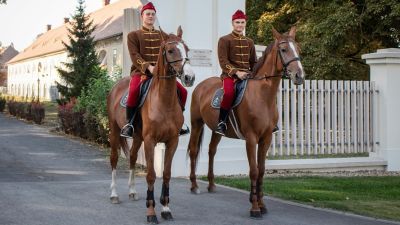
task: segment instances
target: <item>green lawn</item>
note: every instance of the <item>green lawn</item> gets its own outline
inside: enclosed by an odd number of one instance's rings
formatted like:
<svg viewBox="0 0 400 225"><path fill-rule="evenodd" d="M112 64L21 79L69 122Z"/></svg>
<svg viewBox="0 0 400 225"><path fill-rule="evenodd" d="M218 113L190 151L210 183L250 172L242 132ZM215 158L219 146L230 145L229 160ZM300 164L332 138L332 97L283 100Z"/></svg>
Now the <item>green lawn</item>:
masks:
<svg viewBox="0 0 400 225"><path fill-rule="evenodd" d="M367 176L363 177L277 177L264 179L264 191L267 195L293 201L307 204L318 207L329 208L356 213L357 214L380 218L400 221L400 176L394 176L372 177ZM249 190L249 178L216 177L216 183L245 190ZM206 180L206 178L201 179Z"/></svg>

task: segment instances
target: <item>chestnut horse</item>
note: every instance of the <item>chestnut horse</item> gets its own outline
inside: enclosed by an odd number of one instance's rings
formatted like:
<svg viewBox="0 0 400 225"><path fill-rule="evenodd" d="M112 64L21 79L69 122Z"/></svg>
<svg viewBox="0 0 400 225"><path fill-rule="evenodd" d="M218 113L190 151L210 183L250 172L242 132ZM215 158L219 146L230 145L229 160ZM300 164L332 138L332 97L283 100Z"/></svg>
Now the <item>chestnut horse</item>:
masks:
<svg viewBox="0 0 400 225"><path fill-rule="evenodd" d="M248 162L250 171L249 173L251 182L250 191L250 201L252 205L250 212L251 218L261 218L263 214L267 212L263 199L262 185L265 168L266 155L272 139L272 131L278 120L278 113L276 103L276 97L282 76L289 76L295 85L299 85L303 83L304 79L304 74L298 53L298 49L295 39L296 28L292 27L288 35L278 33L275 29L271 29L275 40L268 46L263 55L253 69L253 73L249 78L247 86L248 90L245 93L242 102L233 110L238 120L238 126L245 139ZM212 130L217 129L218 109L212 108L210 103L214 93L222 86L221 78L213 77L201 82L195 89L192 96L191 109L191 123L192 131L188 147L188 152L190 156L191 168L190 178L191 182L191 191L196 194L200 193L197 185L195 172L197 160L201 146L203 129L205 124ZM209 181L208 192L215 192L213 165L218 143L220 142L221 136L213 131L209 148L209 158L208 179ZM238 139L238 138L229 122L226 137ZM258 151L255 150L258 143Z"/></svg>
<svg viewBox="0 0 400 225"><path fill-rule="evenodd" d="M152 82L148 94L144 103L140 110L141 115L136 118L132 146L130 150L130 166L129 189L129 197L134 200L138 200L134 179L135 172L134 170L138 151L143 141L147 168L147 173L146 180L148 185L146 202L147 210L147 221L150 223L158 223L155 211L154 186L156 176L154 168L154 149L156 144L160 142L166 144L164 163L163 182L160 202L163 206L161 216L167 220L172 220L172 215L168 206L169 200L169 185L171 174L171 168L172 160L178 144L179 132L182 126L184 120L181 106L178 99L176 83L176 78L180 78L184 86L192 86L195 77L190 65L187 55L188 49L181 38L182 36L182 30L179 26L177 35L169 34L161 44L157 62ZM127 153L127 144L125 138L120 137L120 130L126 121L125 109L120 106L120 100L129 87L130 77L125 77L116 84L111 91L107 99L107 105L110 130L110 136L111 152L110 161L112 169L111 198L111 203L118 203L119 199L116 189L116 169L118 158L118 150L121 146Z"/></svg>

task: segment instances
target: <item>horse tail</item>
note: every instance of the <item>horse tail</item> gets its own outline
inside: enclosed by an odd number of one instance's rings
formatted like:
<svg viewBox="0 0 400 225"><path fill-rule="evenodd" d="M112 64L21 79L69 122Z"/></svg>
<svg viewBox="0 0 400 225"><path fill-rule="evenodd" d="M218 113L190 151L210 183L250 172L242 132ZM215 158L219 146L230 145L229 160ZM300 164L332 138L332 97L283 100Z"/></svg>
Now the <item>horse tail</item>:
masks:
<svg viewBox="0 0 400 225"><path fill-rule="evenodd" d="M127 159L129 156L129 147L127 142L127 138L120 137L120 145Z"/></svg>

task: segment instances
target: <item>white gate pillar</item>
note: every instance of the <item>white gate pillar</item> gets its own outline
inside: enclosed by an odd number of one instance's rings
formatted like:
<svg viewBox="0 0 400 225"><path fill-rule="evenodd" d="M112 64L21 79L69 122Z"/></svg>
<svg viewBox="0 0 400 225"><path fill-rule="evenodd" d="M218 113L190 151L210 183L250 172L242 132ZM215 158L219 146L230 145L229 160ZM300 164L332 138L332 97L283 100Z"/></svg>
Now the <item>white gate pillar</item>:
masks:
<svg viewBox="0 0 400 225"><path fill-rule="evenodd" d="M379 98L377 102L378 113L377 117L378 121L377 131L379 136L379 140L378 155L384 158L388 162L387 171L400 171L400 115L399 117L400 108L400 49L396 48L380 49L376 53L366 54L362 55L362 59L366 59L366 63L370 65L370 80L375 82L378 90L379 90Z"/></svg>

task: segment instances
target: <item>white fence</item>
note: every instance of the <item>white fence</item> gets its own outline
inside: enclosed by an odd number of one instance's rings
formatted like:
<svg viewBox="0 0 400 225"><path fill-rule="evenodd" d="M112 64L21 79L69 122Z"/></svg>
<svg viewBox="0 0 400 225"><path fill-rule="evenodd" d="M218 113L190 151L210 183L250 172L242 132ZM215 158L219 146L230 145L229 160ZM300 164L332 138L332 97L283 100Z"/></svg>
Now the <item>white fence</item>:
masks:
<svg viewBox="0 0 400 225"><path fill-rule="evenodd" d="M295 155L299 156L308 155L362 153L367 153L376 151L378 139L375 127L377 126L377 113L376 104L378 92L375 88L375 83L368 81L337 81L315 80L306 80L304 84L299 86L295 86L288 80L282 80L280 90L277 97L277 104L280 117L278 124L281 130L274 135L272 144L269 152L269 156L290 156Z"/></svg>

